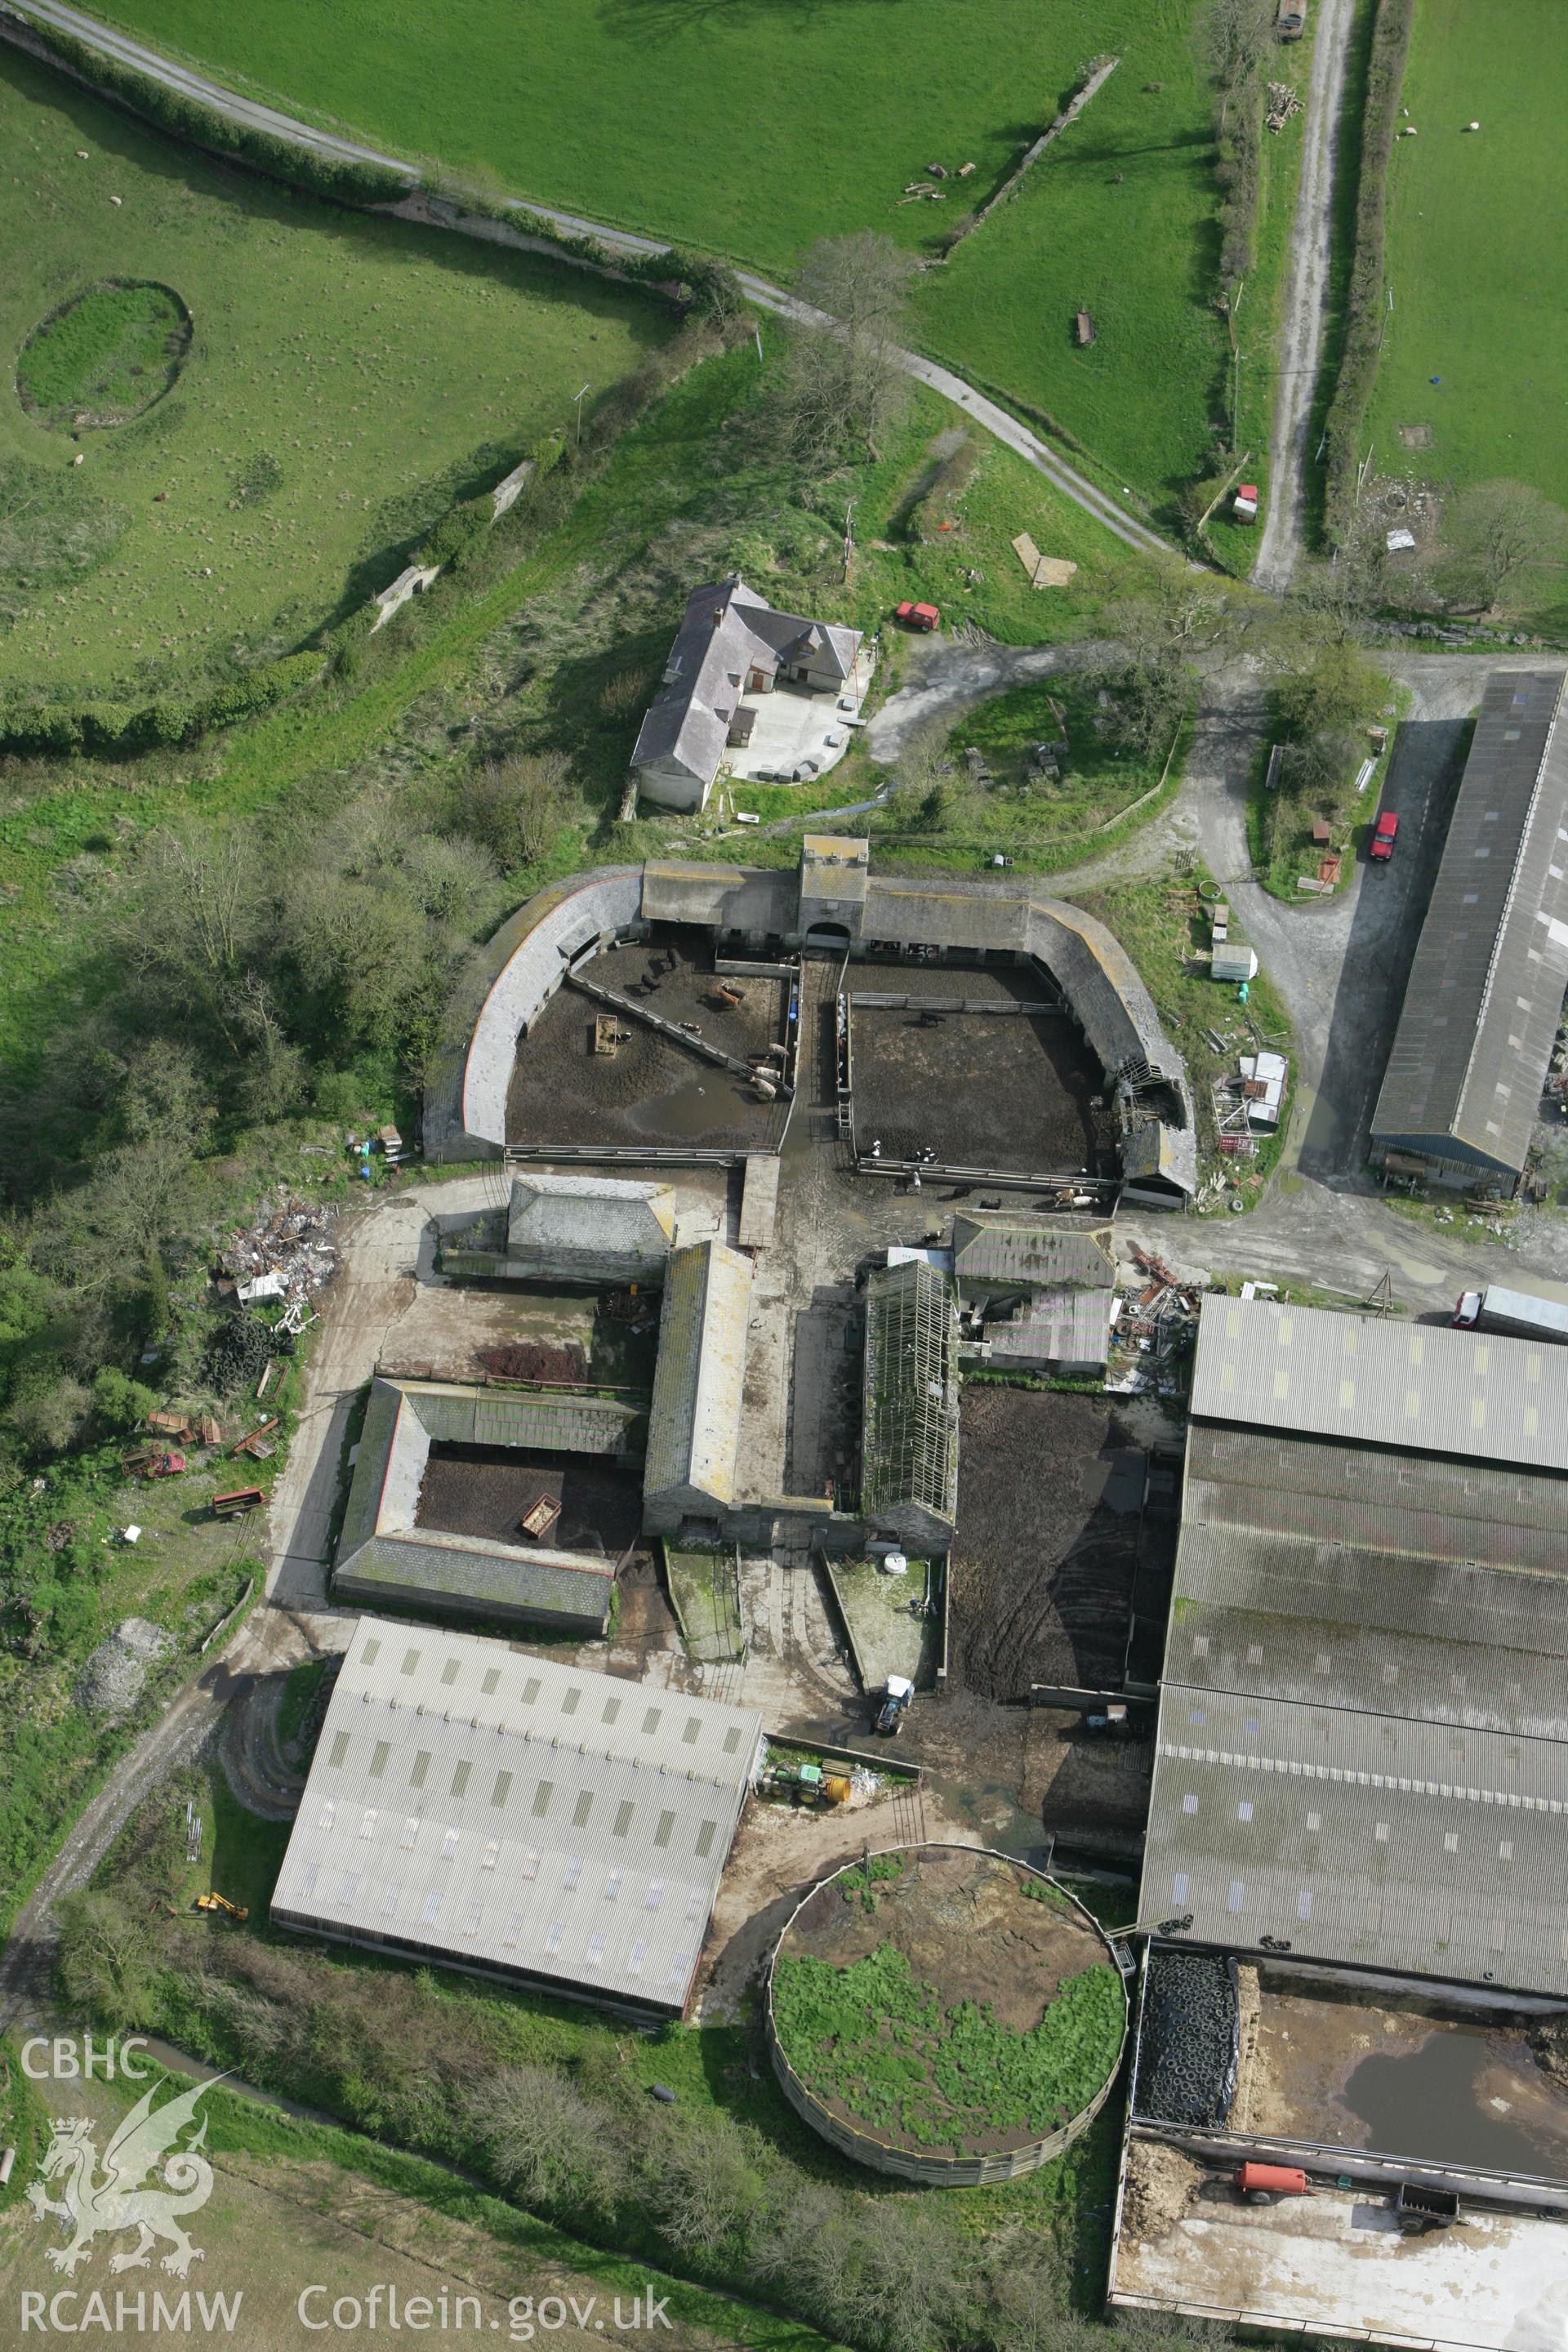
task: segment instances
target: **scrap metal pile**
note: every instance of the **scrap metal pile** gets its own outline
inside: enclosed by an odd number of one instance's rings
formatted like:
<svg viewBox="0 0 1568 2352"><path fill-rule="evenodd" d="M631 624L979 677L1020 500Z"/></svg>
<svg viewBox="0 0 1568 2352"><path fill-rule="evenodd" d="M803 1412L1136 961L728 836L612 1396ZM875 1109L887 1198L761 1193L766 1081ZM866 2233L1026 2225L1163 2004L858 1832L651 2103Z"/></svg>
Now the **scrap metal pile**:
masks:
<svg viewBox="0 0 1568 2352"><path fill-rule="evenodd" d="M336 1274L340 1255L330 1233L337 1213L331 1205L307 1203L286 1191L275 1206L264 1202L258 1221L247 1231L236 1231L228 1246L219 1253L216 1287L221 1297L234 1304L250 1305L272 1298L287 1301L286 1325L297 1330L306 1318L307 1301Z"/></svg>
<svg viewBox="0 0 1568 2352"><path fill-rule="evenodd" d="M1130 1289L1119 1286L1111 1335L1111 1358L1105 1384L1109 1392L1136 1393L1174 1385L1180 1361L1190 1350L1201 1304L1202 1280L1181 1279L1160 1256L1135 1247L1131 1255L1141 1279Z"/></svg>
<svg viewBox="0 0 1568 2352"><path fill-rule="evenodd" d="M1134 2113L1145 2118L1197 2126L1225 2125L1235 2095L1239 2052L1239 1995L1237 1962L1228 1955L1156 1950L1151 1954L1143 2006Z"/></svg>

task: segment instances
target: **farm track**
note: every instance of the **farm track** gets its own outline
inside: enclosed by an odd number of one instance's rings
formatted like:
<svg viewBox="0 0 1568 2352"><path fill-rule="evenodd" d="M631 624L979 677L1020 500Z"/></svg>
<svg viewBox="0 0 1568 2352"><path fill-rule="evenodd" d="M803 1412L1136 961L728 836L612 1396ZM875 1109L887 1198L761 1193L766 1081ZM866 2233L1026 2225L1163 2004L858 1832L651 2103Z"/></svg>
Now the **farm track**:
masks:
<svg viewBox="0 0 1568 2352"><path fill-rule="evenodd" d="M1289 589L1302 552L1309 434L1322 356L1332 237L1332 212L1347 62L1353 25L1354 0L1322 0L1308 99L1307 134L1291 239L1290 270L1279 341L1279 372L1270 443L1268 509L1252 579L1255 587L1281 595Z"/></svg>
<svg viewBox="0 0 1568 2352"><path fill-rule="evenodd" d="M421 177L405 160L310 124L258 101L246 99L58 0L0 0L0 34L61 71L71 73L28 29L32 24L46 26L237 125L259 131L319 157L379 166L407 174L412 198ZM1055 453L1027 427L951 371L910 351L900 350L897 360L905 373L963 410L977 425L1020 457L1126 545L1143 554L1169 557L1177 551ZM616 228L540 204L511 200L519 213L532 215L571 236L593 238L612 253L640 259L672 250L665 240ZM837 322L766 280L738 268L737 281L758 307L792 321L834 331ZM421 203L417 216L432 225L465 233L461 223ZM479 225L493 242L497 225L487 220ZM521 238L531 248L542 241Z"/></svg>

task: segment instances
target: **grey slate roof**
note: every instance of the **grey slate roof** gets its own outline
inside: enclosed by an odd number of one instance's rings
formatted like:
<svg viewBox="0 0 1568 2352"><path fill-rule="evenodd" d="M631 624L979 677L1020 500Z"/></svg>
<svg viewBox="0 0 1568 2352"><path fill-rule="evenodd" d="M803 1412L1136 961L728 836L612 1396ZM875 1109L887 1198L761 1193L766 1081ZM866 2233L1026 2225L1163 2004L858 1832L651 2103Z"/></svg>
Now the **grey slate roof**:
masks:
<svg viewBox="0 0 1568 2352"><path fill-rule="evenodd" d="M1568 1468L1568 1383L1561 1376L1562 1359L1551 1344L1353 1316L1210 1296L1204 1300L1192 1404L1194 1416L1253 1423L1340 1439L1559 1470Z"/></svg>
<svg viewBox="0 0 1568 2352"><path fill-rule="evenodd" d="M645 1472L645 1493L649 1498L689 1491L724 1505L733 1500L739 1447L752 1277L750 1260L721 1243L708 1242L673 1252L667 1265Z"/></svg>
<svg viewBox="0 0 1568 2352"><path fill-rule="evenodd" d="M333 1597L389 1608L400 1603L500 1619L521 1613L543 1619L571 1618L582 1631L602 1630L608 1615L616 1578L616 1561L531 1546L525 1551L430 1528L411 1533L372 1537L333 1572Z"/></svg>
<svg viewBox="0 0 1568 2352"><path fill-rule="evenodd" d="M955 1215L953 1231L954 1273L962 1290L965 1282L1037 1286L1078 1286L1109 1289L1114 1286L1115 1269L1109 1226L1088 1232L1019 1222L985 1221L960 1213Z"/></svg>
<svg viewBox="0 0 1568 2352"><path fill-rule="evenodd" d="M1142 1911L1191 1913L1194 1940L1256 1948L1266 1933L1289 1943L1299 1957L1551 1993L1568 1994L1568 1746L1408 1722L1394 1725L1354 1711L1165 1687L1141 1895Z"/></svg>
<svg viewBox="0 0 1568 2352"><path fill-rule="evenodd" d="M635 1444L639 1417L635 1407L618 1402L423 1382L397 1382L377 1378L373 1384L334 1564L334 1590L348 1597L421 1598L430 1604L577 1616L584 1631L604 1626L613 1589L614 1563L594 1555L479 1540L416 1526L418 1500L432 1443L496 1445L625 1456Z"/></svg>
<svg viewBox="0 0 1568 2352"><path fill-rule="evenodd" d="M692 591L658 688L642 723L632 757L634 770L669 758L710 785L721 762L731 721L754 667L771 677L787 661L804 662L841 679L852 672L859 634L852 629L774 611L736 573L719 583L700 585Z"/></svg>
<svg viewBox="0 0 1568 2352"><path fill-rule="evenodd" d="M675 1237L675 1202L673 1190L664 1185L589 1176L530 1175L513 1181L508 1219L508 1251L514 1255L529 1254L567 1268L574 1260L595 1261L609 1255L646 1256L651 1270L661 1265Z"/></svg>
<svg viewBox="0 0 1568 2352"><path fill-rule="evenodd" d="M353 1940L385 1941L463 1966L527 1973L579 1993L679 2010L686 1999L731 1842L759 1753L762 1726L758 1714L546 1661L475 1636L366 1619L356 1629L331 1698L271 1906L273 1920Z"/></svg>
<svg viewBox="0 0 1568 2352"><path fill-rule="evenodd" d="M1372 1126L1373 1139L1396 1146L1483 1160L1517 1173L1524 1164L1568 978L1568 731L1563 719L1563 672L1499 671L1488 684Z"/></svg>

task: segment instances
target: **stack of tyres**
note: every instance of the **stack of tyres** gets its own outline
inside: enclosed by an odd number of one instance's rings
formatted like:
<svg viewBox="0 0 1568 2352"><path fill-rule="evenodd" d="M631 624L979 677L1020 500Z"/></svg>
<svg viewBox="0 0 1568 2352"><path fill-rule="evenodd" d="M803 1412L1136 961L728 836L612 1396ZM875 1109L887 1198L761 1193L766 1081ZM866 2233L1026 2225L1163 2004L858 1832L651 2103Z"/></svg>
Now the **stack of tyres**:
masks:
<svg viewBox="0 0 1568 2352"><path fill-rule="evenodd" d="M1196 2126L1221 2126L1226 2122L1235 2095L1238 2058L1239 2011L1237 1964L1229 1955L1157 1950L1151 1954L1144 2001L1134 2113L1148 2119Z"/></svg>

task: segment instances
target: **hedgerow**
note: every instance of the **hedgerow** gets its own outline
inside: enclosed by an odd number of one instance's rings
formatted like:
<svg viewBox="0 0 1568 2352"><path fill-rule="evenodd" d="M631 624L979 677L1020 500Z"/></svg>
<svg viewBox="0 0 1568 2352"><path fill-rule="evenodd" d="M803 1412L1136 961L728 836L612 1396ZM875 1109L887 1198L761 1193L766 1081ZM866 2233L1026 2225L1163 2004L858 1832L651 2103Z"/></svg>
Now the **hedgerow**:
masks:
<svg viewBox="0 0 1568 2352"><path fill-rule="evenodd" d="M1414 16L1415 0L1378 0L1371 52L1363 127L1354 249L1347 306L1344 346L1327 419L1327 519L1331 536L1342 538L1350 521L1361 434L1375 380L1384 325L1384 269L1388 173L1398 121L1401 88Z"/></svg>
<svg viewBox="0 0 1568 2352"><path fill-rule="evenodd" d="M236 121L62 32L29 18L26 28L33 42L78 78L162 130L328 200L350 206L397 202L417 185L414 172L331 156Z"/></svg>

